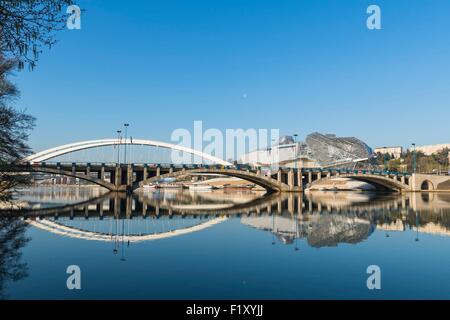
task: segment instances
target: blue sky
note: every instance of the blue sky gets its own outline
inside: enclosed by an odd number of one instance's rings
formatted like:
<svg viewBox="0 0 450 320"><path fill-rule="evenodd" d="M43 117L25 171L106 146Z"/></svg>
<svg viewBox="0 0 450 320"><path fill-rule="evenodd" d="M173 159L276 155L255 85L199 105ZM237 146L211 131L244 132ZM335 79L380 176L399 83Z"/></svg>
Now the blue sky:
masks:
<svg viewBox="0 0 450 320"><path fill-rule="evenodd" d="M372 146L450 143L449 117L450 113L450 40L450 2L445 0L385 1L341 0L271 0L205 0L95 1L78 1L83 10L81 30L65 30L57 34L58 44L43 53L35 71L17 72L14 79L23 93L17 105L37 117L37 125L30 138L31 145L36 150L80 140L113 137L116 129L126 122L131 123L130 132L133 137L169 141L171 132L177 128L192 129L194 120L203 120L205 128L279 128L282 134L298 133L302 137L314 131L359 137ZM370 3L380 5L382 12L382 30L369 31L366 27L366 9Z"/></svg>

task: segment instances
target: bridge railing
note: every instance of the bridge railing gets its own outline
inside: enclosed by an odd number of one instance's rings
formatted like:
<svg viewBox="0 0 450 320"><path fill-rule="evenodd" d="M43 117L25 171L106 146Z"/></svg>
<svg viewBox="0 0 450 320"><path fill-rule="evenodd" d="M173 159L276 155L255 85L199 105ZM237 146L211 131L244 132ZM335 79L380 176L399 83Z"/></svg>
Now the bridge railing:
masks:
<svg viewBox="0 0 450 320"><path fill-rule="evenodd" d="M351 174L362 174L383 175L388 175L405 176L409 176L412 174L405 172L400 172L385 170L363 169L345 169L315 168L302 168L302 172L307 173L311 172L312 173L325 173L332 172L330 173Z"/></svg>
<svg viewBox="0 0 450 320"><path fill-rule="evenodd" d="M206 164L183 164L159 163L133 163L125 164L121 163L120 166L124 167L130 165L133 167L163 168L170 169L168 168L184 169L182 168L188 169L235 169L244 170L251 169L251 167L246 165L228 166L217 164L210 165ZM59 166L63 167L78 166L108 166L112 167L117 166L117 163L93 162L47 162L32 163L28 162L22 164L22 166L35 167L40 167Z"/></svg>

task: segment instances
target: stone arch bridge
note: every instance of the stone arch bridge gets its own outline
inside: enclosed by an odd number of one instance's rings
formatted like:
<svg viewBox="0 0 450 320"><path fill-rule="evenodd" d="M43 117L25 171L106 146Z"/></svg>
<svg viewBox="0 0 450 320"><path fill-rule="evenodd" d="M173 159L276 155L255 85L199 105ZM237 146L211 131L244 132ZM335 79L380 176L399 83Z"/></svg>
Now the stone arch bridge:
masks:
<svg viewBox="0 0 450 320"><path fill-rule="evenodd" d="M63 176L65 180L78 178L101 186L113 191L125 191L130 192L146 184L154 183L166 178L174 178L192 174L217 174L240 178L256 184L271 192L299 192L307 188L319 188L323 184L338 177L344 177L367 182L380 188L402 192L407 191L450 191L450 176L394 173L369 170L342 170L329 168L325 169L303 169L281 168L264 175L258 168L252 168L248 166L234 165L221 159L199 151L181 146L152 140L132 139L121 140L113 139L102 139L73 143L45 150L32 155L22 160L20 164L11 167L14 172L45 173ZM214 165L176 165L152 164L90 163L77 163L47 162L50 160L65 154L87 149L114 145L140 145L165 148L189 153L196 156L214 163ZM9 170L7 165L2 171Z"/></svg>

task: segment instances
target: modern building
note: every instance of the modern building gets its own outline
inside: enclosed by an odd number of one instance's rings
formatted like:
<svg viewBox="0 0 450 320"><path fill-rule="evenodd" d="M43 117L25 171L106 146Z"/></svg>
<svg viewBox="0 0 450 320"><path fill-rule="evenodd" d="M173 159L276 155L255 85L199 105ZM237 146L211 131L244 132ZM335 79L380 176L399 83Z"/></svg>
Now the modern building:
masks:
<svg viewBox="0 0 450 320"><path fill-rule="evenodd" d="M399 159L402 156L403 152L403 147L399 146L396 146L392 147L382 147L376 148L374 149L374 153L378 154L379 153L384 155L387 154L391 156L395 159Z"/></svg>
<svg viewBox="0 0 450 320"><path fill-rule="evenodd" d="M315 132L307 136L305 141L297 142L290 136L283 136L278 143L270 148L251 152L242 156L239 162L255 166L270 167L275 166L299 168L331 167L347 165L358 162L369 160L374 154L371 148L364 142L354 137L338 137L333 134L323 134Z"/></svg>

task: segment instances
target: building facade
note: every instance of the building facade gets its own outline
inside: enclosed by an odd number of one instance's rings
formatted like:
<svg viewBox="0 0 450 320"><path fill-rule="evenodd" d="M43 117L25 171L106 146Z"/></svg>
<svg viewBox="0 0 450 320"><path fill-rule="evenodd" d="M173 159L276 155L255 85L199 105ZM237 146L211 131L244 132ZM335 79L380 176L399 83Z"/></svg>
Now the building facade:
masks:
<svg viewBox="0 0 450 320"><path fill-rule="evenodd" d="M248 164L257 167L270 167L274 166L298 168L306 168L329 167L344 165L367 160L374 156L373 151L366 143L354 137L338 137L333 134L323 134L315 132L307 136L305 141L297 142L290 136L282 137L278 143L270 148L262 150L257 150L243 155L240 159L241 163Z"/></svg>
<svg viewBox="0 0 450 320"><path fill-rule="evenodd" d="M440 151L441 151L446 148L450 150L450 143L448 144L440 144L430 145L420 146L416 146L415 150L418 151L422 152L426 155L431 155ZM409 150L412 151L412 149Z"/></svg>
<svg viewBox="0 0 450 320"><path fill-rule="evenodd" d="M399 146L394 146L396 147L383 147L375 148L374 151L377 155L378 153L381 154L385 155L387 154L391 156L395 159L399 159L402 156L403 152L403 147Z"/></svg>

